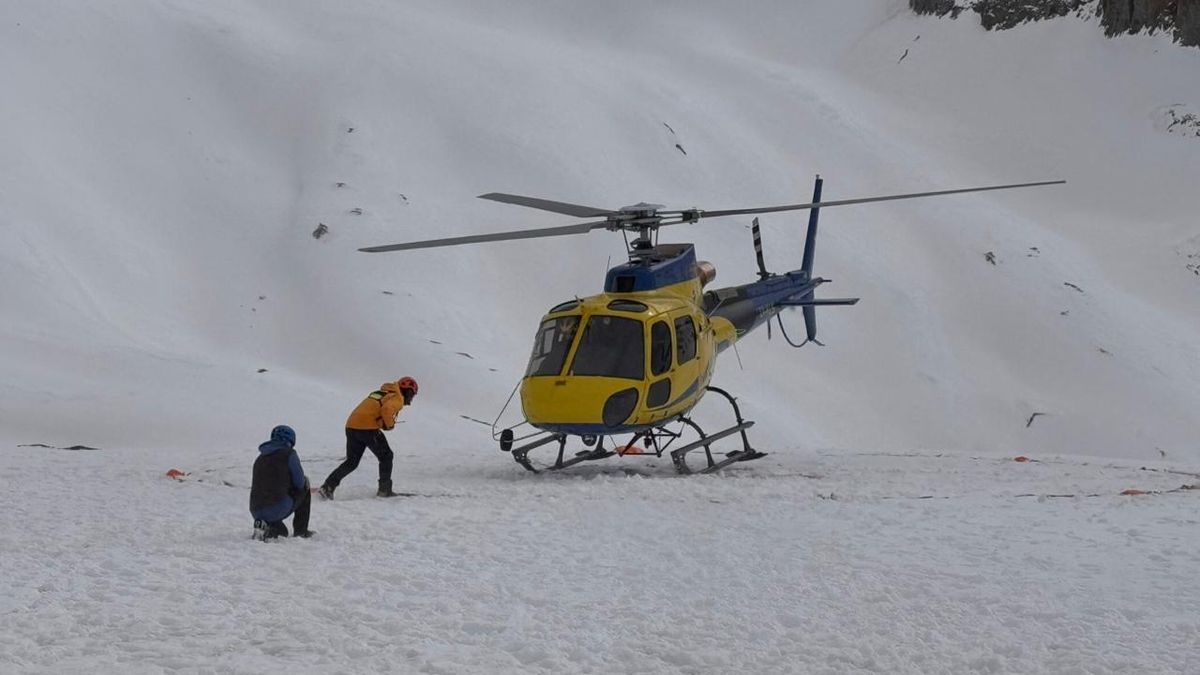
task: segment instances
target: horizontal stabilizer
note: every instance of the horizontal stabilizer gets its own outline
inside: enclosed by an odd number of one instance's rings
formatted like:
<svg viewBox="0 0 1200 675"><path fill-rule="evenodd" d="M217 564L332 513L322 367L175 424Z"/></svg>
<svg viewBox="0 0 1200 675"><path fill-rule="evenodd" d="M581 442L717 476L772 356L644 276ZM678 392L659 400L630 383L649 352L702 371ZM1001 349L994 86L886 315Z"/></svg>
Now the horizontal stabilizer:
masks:
<svg viewBox="0 0 1200 675"><path fill-rule="evenodd" d="M776 303L780 306L805 307L810 306L844 306L855 305L861 298L843 298L841 299L817 299L789 301L787 300Z"/></svg>

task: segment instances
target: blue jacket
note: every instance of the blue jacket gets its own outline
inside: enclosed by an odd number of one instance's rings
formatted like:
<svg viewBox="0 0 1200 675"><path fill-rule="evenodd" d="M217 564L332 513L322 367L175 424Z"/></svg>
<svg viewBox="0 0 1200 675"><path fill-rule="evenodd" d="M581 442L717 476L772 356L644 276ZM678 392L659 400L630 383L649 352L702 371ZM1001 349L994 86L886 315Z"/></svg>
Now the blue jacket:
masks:
<svg viewBox="0 0 1200 675"><path fill-rule="evenodd" d="M273 440L260 444L259 449L260 454L255 463L250 499L250 510L253 517L270 522L281 521L293 512L296 498L307 488L307 482L298 456L292 445L278 440Z"/></svg>

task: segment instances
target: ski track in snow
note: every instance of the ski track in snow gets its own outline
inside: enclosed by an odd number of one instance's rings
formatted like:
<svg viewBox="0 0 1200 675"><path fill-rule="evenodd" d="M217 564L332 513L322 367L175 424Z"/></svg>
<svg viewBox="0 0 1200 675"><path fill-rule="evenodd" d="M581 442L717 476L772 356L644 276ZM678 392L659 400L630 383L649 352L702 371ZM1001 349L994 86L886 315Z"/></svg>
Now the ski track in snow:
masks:
<svg viewBox="0 0 1200 675"><path fill-rule="evenodd" d="M372 498L375 464L366 460L343 486L337 501L314 503L315 538L266 544L249 540L248 483L253 451L211 455L181 483L167 478L161 456L119 449L84 453L9 447L0 454L0 511L8 515L0 526L0 660L6 672L266 672L516 672L676 673L731 672L1029 673L1196 672L1200 624L1195 613L1200 556L1198 491L1129 497L1122 489L1168 490L1199 482L1197 476L1076 458L1019 464L1009 459L944 455L804 455L784 450L724 476L674 477L666 460L610 460L571 474L529 475L499 454L459 469L449 460L398 453L396 489L434 496L383 500ZM313 455L305 469L316 483L337 461ZM1071 498L1021 497L1067 493L1100 495Z"/></svg>

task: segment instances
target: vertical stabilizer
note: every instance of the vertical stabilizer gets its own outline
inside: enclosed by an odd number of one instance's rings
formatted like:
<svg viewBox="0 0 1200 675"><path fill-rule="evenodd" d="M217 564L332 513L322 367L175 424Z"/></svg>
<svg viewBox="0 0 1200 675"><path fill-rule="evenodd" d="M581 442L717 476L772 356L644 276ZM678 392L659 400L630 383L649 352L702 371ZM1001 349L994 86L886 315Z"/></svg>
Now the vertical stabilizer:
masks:
<svg viewBox="0 0 1200 675"><path fill-rule="evenodd" d="M812 272L819 213L819 207L813 207L809 212L809 219L803 256L801 270L807 274L812 279ZM820 203L823 180L818 174L815 179L812 203Z"/></svg>
<svg viewBox="0 0 1200 675"><path fill-rule="evenodd" d="M815 251L815 241L817 232L819 213L819 207L813 207L809 213L809 219L801 269L808 279L812 279L812 274ZM815 307L811 305L802 306L808 340L816 343L816 318ZM821 200L823 180L818 174L815 179L813 196L811 201L818 204ZM803 300L812 300L814 295L810 292Z"/></svg>

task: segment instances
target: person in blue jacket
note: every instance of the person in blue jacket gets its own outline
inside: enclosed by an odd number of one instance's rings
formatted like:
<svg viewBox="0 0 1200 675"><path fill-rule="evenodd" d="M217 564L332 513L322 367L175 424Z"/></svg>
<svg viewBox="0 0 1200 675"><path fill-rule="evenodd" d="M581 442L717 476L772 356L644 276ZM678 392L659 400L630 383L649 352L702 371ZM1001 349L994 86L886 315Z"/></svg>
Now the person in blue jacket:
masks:
<svg viewBox="0 0 1200 675"><path fill-rule="evenodd" d="M288 530L283 521L288 515L293 515L293 536L307 538L314 534L308 527L311 502L309 484L294 447L296 439L295 431L287 425L279 425L272 430L270 440L259 445L260 454L254 463L252 483L250 494L250 511L255 520L255 538L265 540L288 536Z"/></svg>

